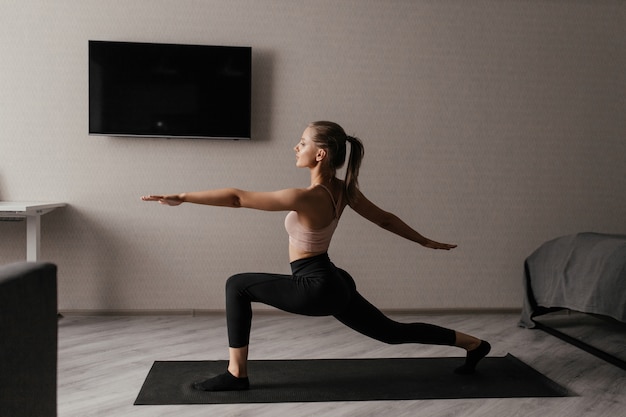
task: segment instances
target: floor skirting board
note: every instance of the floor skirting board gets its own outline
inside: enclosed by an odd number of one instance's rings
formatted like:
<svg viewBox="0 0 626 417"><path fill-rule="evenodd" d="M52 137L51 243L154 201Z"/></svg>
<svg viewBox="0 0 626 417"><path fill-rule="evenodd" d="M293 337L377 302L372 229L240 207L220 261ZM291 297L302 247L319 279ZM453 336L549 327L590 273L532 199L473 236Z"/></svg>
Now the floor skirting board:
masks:
<svg viewBox="0 0 626 417"><path fill-rule="evenodd" d="M193 316L224 315L226 310L190 309L64 309L59 311L60 316ZM490 314L521 314L521 308L461 308L457 309L453 308L443 308L441 309L381 309L385 314L394 315L467 315ZM292 315L288 313L276 309L260 307L262 308L254 308L254 314L261 315Z"/></svg>

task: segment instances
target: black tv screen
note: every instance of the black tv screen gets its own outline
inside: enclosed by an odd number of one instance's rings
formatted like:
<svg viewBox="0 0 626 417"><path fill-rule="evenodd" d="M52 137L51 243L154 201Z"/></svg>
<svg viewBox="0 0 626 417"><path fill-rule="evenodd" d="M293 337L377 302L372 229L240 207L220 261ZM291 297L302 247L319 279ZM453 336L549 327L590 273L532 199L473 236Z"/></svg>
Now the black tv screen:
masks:
<svg viewBox="0 0 626 417"><path fill-rule="evenodd" d="M89 45L89 134L98 135L233 139L249 139L251 131L251 47L100 41L90 40Z"/></svg>

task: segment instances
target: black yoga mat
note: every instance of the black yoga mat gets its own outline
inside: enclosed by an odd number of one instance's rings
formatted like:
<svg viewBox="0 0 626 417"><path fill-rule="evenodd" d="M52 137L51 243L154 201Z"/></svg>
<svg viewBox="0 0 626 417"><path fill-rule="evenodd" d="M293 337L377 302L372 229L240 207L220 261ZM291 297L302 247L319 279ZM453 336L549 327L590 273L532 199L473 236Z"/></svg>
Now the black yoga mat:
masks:
<svg viewBox="0 0 626 417"><path fill-rule="evenodd" d="M192 383L226 371L227 361L158 361L153 364L134 405L216 404L305 402L396 400L482 398L559 397L574 395L510 354L504 357L488 357L482 360L476 373L472 375L458 375L453 373L453 369L462 364L465 358L409 358L353 359L279 360L255 360L249 362L251 390L238 392L207 392L197 391L192 388Z"/></svg>

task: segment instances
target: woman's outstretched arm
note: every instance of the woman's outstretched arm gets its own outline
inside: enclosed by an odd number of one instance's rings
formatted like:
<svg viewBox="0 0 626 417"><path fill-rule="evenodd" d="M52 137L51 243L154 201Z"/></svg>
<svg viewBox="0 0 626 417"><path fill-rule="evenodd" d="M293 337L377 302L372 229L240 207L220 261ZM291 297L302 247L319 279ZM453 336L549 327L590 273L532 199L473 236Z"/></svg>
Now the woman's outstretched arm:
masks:
<svg viewBox="0 0 626 417"><path fill-rule="evenodd" d="M449 250L454 248L458 245L438 242L425 237L408 225L394 214L383 210L370 201L359 191L357 191L357 196L350 205L352 209L356 211L361 216L383 228L402 237L428 248L436 249Z"/></svg>
<svg viewBox="0 0 626 417"><path fill-rule="evenodd" d="M187 192L178 194L160 195L152 195L140 197L144 201L155 201L165 205L173 206L177 206L183 203L190 203L225 207L238 208L242 207L270 211L278 211L297 210L307 203L307 190L301 189L287 189L269 192L263 192L247 191L234 188L219 189L194 192Z"/></svg>
<svg viewBox="0 0 626 417"><path fill-rule="evenodd" d="M165 205L176 206L186 202L191 203L210 205L214 206L235 207L241 207L239 197L239 190L233 189L220 189L216 190L212 190L197 192L163 195L155 195L143 196L140 198L144 201L155 201Z"/></svg>

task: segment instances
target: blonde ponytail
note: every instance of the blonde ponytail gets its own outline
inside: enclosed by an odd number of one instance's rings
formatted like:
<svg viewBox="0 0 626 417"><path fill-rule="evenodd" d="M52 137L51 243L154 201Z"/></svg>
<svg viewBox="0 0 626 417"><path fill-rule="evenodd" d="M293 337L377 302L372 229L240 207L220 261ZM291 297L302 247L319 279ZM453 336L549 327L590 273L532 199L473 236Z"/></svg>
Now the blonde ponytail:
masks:
<svg viewBox="0 0 626 417"><path fill-rule="evenodd" d="M355 201L358 188L358 179L359 171L364 154L364 148L362 142L356 137L347 135L347 140L350 144L350 153L347 166L345 179L346 195L349 203L351 203Z"/></svg>

